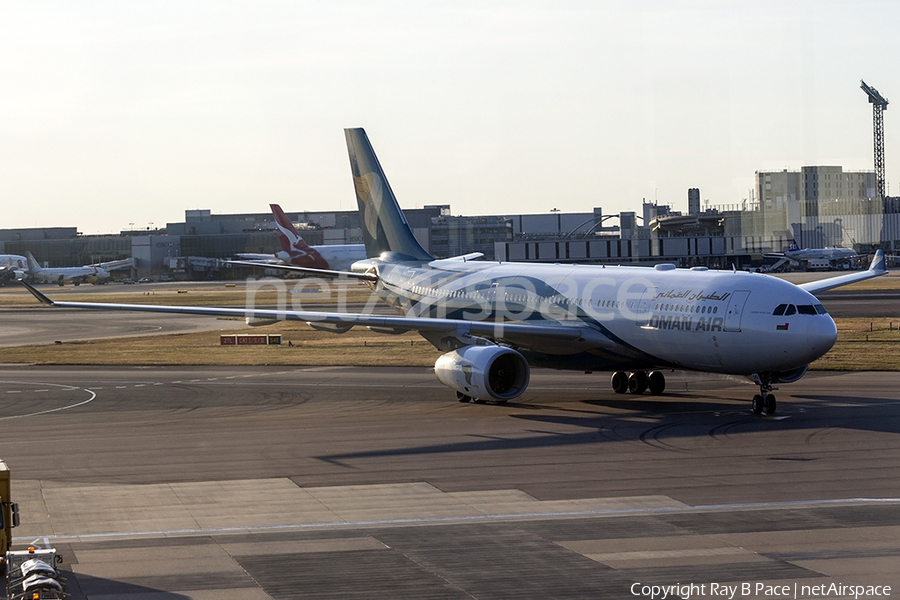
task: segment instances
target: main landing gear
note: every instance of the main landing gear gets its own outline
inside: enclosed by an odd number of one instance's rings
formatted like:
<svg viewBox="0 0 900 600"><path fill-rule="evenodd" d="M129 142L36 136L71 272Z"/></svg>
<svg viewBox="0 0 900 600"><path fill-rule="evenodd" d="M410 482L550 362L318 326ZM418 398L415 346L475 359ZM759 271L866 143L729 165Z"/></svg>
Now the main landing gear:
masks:
<svg viewBox="0 0 900 600"><path fill-rule="evenodd" d="M772 378L757 375L753 375L753 379L760 386L760 394L754 395L752 402L752 410L754 414L762 414L771 415L776 412L776 396L770 392L778 388L772 387Z"/></svg>
<svg viewBox="0 0 900 600"><path fill-rule="evenodd" d="M611 385L614 392L621 394L625 393L638 394L642 394L647 390L652 395L661 395L665 388L665 377L663 373L659 371L651 371L649 374L645 371L638 371L630 372L618 371L613 373L611 380Z"/></svg>

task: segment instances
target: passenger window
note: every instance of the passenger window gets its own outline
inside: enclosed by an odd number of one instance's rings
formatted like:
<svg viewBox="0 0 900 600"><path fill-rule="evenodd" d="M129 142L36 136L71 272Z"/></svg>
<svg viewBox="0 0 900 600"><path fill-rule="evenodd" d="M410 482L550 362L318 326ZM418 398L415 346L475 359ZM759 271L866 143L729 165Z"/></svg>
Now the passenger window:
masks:
<svg viewBox="0 0 900 600"><path fill-rule="evenodd" d="M799 314L808 315L816 315L816 309L811 305L798 305L797 308Z"/></svg>
<svg viewBox="0 0 900 600"><path fill-rule="evenodd" d="M796 309L794 305L788 305L787 309L785 312L785 316L787 316L792 315L796 313Z"/></svg>
<svg viewBox="0 0 900 600"><path fill-rule="evenodd" d="M783 316L787 307L787 304L781 304L776 307L776 308L773 313L774 316Z"/></svg>

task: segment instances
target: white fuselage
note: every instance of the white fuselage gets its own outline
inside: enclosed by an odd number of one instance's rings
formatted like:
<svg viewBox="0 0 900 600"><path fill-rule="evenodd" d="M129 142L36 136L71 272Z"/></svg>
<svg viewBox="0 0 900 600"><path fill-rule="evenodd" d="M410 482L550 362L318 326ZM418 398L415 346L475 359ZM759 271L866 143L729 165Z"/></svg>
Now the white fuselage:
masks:
<svg viewBox="0 0 900 600"><path fill-rule="evenodd" d="M795 260L803 260L820 259L835 260L848 259L857 256L856 252L848 248L824 248L810 249L809 248L799 250L785 251L784 255L789 258Z"/></svg>
<svg viewBox="0 0 900 600"><path fill-rule="evenodd" d="M546 356L548 366L578 369L636 368L667 367L736 374L786 371L802 367L826 353L836 341L836 325L815 297L791 283L765 275L741 272L676 269L670 264L654 268L445 261L435 261L425 268L386 263L379 266L380 290L386 299L408 311L430 316L515 322L587 325L598 332L597 339L564 344L529 344L527 338L516 342L521 351Z"/></svg>
<svg viewBox="0 0 900 600"><path fill-rule="evenodd" d="M20 255L4 254L0 254L0 268L6 267L20 271L26 271L28 268L28 262L26 257Z"/></svg>
<svg viewBox="0 0 900 600"><path fill-rule="evenodd" d="M56 282L61 279L65 281L78 280L104 279L109 277L109 273L105 269L98 267L72 267L42 268L28 272L29 279L40 280L47 282Z"/></svg>

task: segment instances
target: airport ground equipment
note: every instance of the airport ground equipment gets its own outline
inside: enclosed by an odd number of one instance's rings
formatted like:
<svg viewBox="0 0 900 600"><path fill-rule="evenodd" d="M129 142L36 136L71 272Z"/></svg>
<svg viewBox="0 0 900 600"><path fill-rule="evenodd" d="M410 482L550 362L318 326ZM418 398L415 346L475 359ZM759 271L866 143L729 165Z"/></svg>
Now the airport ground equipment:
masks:
<svg viewBox="0 0 900 600"><path fill-rule="evenodd" d="M0 460L0 575L4 574L5 556L10 549L12 544L12 528L17 526L19 520L17 503L12 502L11 495L11 480L9 468L4 461Z"/></svg>
<svg viewBox="0 0 900 600"><path fill-rule="evenodd" d="M19 551L11 550L12 540L12 529L19 524L18 506L11 499L10 471L6 463L0 460L0 575L4 575L6 598L10 600L27 600L68 599L67 583L56 566L62 562L62 556L53 548L42 549L34 547Z"/></svg>

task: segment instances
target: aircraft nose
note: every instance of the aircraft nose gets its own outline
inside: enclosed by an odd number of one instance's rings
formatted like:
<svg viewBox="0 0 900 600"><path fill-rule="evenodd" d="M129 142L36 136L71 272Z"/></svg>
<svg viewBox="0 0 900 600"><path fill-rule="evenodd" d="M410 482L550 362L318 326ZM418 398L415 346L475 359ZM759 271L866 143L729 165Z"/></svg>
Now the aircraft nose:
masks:
<svg viewBox="0 0 900 600"><path fill-rule="evenodd" d="M837 340L837 328L832 318L828 315L818 315L809 321L806 337L811 351L816 353L819 356L823 355L831 349Z"/></svg>

